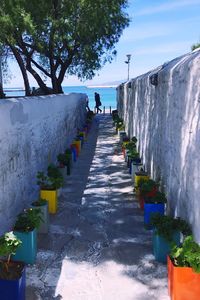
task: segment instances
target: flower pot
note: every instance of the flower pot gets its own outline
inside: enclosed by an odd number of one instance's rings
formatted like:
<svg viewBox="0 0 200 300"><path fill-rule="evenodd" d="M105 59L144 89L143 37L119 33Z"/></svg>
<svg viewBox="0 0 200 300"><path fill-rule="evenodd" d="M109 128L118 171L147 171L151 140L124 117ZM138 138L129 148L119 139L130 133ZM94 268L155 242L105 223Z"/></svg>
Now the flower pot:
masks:
<svg viewBox="0 0 200 300"><path fill-rule="evenodd" d="M165 238L161 236L156 233L156 230L154 230L153 235L153 253L155 257L155 259L159 262L166 263L167 261L167 256L170 252L171 250L171 246L170 242L165 239ZM173 241L176 245L180 245L180 232L176 231L178 232L174 232L173 237L172 236Z"/></svg>
<svg viewBox="0 0 200 300"><path fill-rule="evenodd" d="M48 201L49 213L54 214L57 212L57 201L58 203L57 198L58 198L57 195L57 190L42 190L41 188L40 193L40 198L44 199Z"/></svg>
<svg viewBox="0 0 200 300"><path fill-rule="evenodd" d="M145 172L135 172L135 182L134 180L135 184L135 188L139 187L138 186L138 184L141 179L148 180L149 178L148 174Z"/></svg>
<svg viewBox="0 0 200 300"><path fill-rule="evenodd" d="M72 158L73 162L76 162L77 158L77 155L78 151L76 145L74 145L72 144L70 148L71 148L72 152Z"/></svg>
<svg viewBox="0 0 200 300"><path fill-rule="evenodd" d="M150 229L152 229L152 226L150 224L151 219L151 215L154 213L159 213L163 215L164 215L164 211L165 207L164 203L144 203L144 222L145 228Z"/></svg>
<svg viewBox="0 0 200 300"><path fill-rule="evenodd" d="M25 271L25 266L24 266L20 277L17 279L10 280L6 279L0 279L0 299L3 300L25 300L25 290L26 286ZM22 262L10 262L10 264L16 265L16 267L20 264L21 266Z"/></svg>
<svg viewBox="0 0 200 300"><path fill-rule="evenodd" d="M14 233L22 242L22 243L18 249L17 248L16 254L12 256L12 259L15 261L22 261L27 264L34 264L36 260L37 250L37 231L35 228L34 230L27 232L14 231Z"/></svg>
<svg viewBox="0 0 200 300"><path fill-rule="evenodd" d="M48 201L46 201L46 204L40 206L36 206L32 203L31 207L34 209L40 209L42 217L42 220L40 224L40 227L37 229L38 233L48 233L49 229L49 216Z"/></svg>
<svg viewBox="0 0 200 300"><path fill-rule="evenodd" d="M76 140L72 143L76 145L77 145L78 155L79 157L81 150L81 140Z"/></svg>
<svg viewBox="0 0 200 300"><path fill-rule="evenodd" d="M171 300L199 300L200 296L200 274L193 271L192 268L188 267L180 267L174 266L173 262L171 260L168 255L167 261L168 271L168 289Z"/></svg>

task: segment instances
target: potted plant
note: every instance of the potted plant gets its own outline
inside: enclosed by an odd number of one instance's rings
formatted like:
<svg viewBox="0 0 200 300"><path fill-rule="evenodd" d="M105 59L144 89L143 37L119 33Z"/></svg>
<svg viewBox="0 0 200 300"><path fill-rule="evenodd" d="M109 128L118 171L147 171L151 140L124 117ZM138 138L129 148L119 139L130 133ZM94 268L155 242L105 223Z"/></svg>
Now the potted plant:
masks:
<svg viewBox="0 0 200 300"><path fill-rule="evenodd" d="M48 233L49 229L49 216L48 201L44 199L39 198L37 201L32 202L31 207L32 205L32 209L40 209L41 213L41 217L42 219L40 223L40 225L38 229L38 233Z"/></svg>
<svg viewBox="0 0 200 300"><path fill-rule="evenodd" d="M40 187L40 196L42 199L46 199L49 203L49 213L53 214L57 212L57 190L62 187L63 182L63 178L61 173L60 173L58 168L53 165L49 165L48 168L47 175L44 174L44 172L38 172L37 177L37 183Z"/></svg>
<svg viewBox="0 0 200 300"><path fill-rule="evenodd" d="M139 193L138 193L140 208L143 209L144 209L144 199L147 197L151 197L155 196L155 195L158 190L159 184L155 181L152 179L143 180L145 179L139 181L138 186Z"/></svg>
<svg viewBox="0 0 200 300"><path fill-rule="evenodd" d="M145 228L150 229L152 229L151 221L151 217L153 213L158 213L162 215L164 215L165 208L165 204L167 201L165 194L159 191L156 191L155 195L152 197L145 197L144 200L144 222Z"/></svg>
<svg viewBox="0 0 200 300"><path fill-rule="evenodd" d="M183 235L187 235L191 234L191 231L189 225L183 220L179 218L174 218L170 216L165 215L161 215L157 213L156 213L152 215L151 220L151 224L153 227L153 252L156 260L160 262L166 263L167 261L167 256L170 252L173 246L176 245L180 245L180 238L181 232Z"/></svg>
<svg viewBox="0 0 200 300"><path fill-rule="evenodd" d="M29 208L30 209L25 209L23 212L18 215L16 222L14 226L14 233L22 242L21 246L17 249L16 253L12 257L13 260L18 261L22 261L28 264L32 264L35 263L37 252L37 230L39 227L42 220L42 217L41 212L39 209L35 209Z"/></svg>
<svg viewBox="0 0 200 300"><path fill-rule="evenodd" d="M194 241L193 236L190 235L185 238L181 246L174 246L170 254L167 259L168 267L168 288L170 296L172 300L198 300L200 293L200 246Z"/></svg>
<svg viewBox="0 0 200 300"><path fill-rule="evenodd" d="M25 266L23 262L17 262L11 260L11 255L14 255L16 251L22 242L12 233L14 232L9 232L4 234L4 235L0 237L0 299L5 300L25 300L25 286L26 288L25 279Z"/></svg>
<svg viewBox="0 0 200 300"><path fill-rule="evenodd" d="M150 179L149 178L149 177L148 173L142 170L141 170L137 172L135 172L135 179L134 181L135 185L135 189L139 188L138 187L139 182L141 179L146 180Z"/></svg>

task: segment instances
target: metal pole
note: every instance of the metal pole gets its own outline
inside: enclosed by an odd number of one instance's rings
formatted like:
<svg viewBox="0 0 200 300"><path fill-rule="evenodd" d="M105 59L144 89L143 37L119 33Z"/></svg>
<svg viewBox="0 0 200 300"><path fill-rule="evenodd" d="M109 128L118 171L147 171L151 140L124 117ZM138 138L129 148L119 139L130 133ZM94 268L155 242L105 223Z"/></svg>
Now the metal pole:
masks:
<svg viewBox="0 0 200 300"><path fill-rule="evenodd" d="M129 74L130 66L131 54L127 54L126 57L127 55L127 61L124 62L128 65L128 82L129 80Z"/></svg>
<svg viewBox="0 0 200 300"><path fill-rule="evenodd" d="M0 55L0 98L4 98L3 87L3 83L2 68L2 62L1 53Z"/></svg>

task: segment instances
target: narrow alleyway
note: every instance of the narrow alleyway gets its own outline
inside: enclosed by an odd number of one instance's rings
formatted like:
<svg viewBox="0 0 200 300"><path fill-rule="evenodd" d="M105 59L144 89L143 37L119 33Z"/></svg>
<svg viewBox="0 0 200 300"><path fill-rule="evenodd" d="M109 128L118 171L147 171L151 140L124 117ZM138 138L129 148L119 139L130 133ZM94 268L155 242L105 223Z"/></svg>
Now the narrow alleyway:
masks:
<svg viewBox="0 0 200 300"><path fill-rule="evenodd" d="M67 179L59 203L59 211L55 216L51 216L51 222L49 235L39 235L39 248L36 265L27 268L27 300L49 300L53 299L74 300L168 300L167 291L167 275L166 266L155 262L152 252L151 231L145 231L143 224L143 215L134 199L133 192L133 183L124 162L120 149L117 135L115 135L111 117L100 115L94 119L92 129L77 161L74 165L72 173Z"/></svg>

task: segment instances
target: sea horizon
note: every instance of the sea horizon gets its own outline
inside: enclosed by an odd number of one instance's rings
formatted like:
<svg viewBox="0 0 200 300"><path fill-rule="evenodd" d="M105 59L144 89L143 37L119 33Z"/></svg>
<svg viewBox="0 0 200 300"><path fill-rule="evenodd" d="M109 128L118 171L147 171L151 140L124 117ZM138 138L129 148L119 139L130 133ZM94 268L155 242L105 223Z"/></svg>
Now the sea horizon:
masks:
<svg viewBox="0 0 200 300"><path fill-rule="evenodd" d="M93 111L95 105L94 96L94 92L98 92L100 95L102 104L102 108L104 105L107 110L111 106L112 110L116 108L116 86L112 86L92 85L89 86L85 85L76 85L72 86L62 86L64 94L77 93L82 93L87 94L87 95L89 99L89 105ZM24 88L18 87L4 87L4 91L7 97L25 97Z"/></svg>

